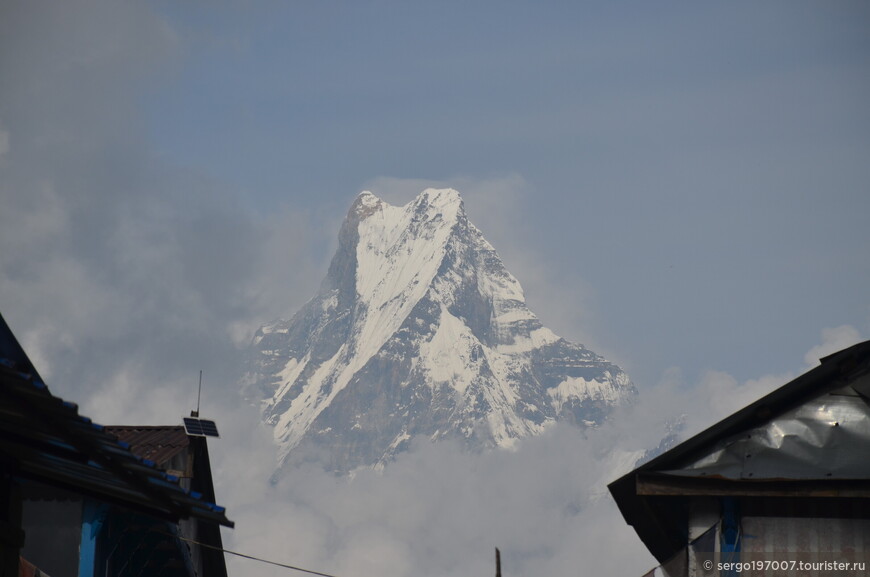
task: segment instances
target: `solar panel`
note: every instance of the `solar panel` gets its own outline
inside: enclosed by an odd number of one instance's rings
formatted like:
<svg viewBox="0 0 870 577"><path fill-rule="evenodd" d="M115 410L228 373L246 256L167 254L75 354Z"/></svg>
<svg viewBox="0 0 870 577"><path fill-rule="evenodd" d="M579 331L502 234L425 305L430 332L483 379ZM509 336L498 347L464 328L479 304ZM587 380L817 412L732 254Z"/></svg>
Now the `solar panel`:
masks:
<svg viewBox="0 0 870 577"><path fill-rule="evenodd" d="M189 417L185 417L183 420L186 432L190 436L219 437L219 434L216 425L214 421Z"/></svg>

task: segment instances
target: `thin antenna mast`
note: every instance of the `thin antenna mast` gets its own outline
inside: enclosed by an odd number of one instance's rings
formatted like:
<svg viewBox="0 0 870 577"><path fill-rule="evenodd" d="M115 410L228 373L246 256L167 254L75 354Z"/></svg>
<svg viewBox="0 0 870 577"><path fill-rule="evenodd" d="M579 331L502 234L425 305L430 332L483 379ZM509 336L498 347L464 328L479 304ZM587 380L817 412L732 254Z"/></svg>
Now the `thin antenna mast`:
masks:
<svg viewBox="0 0 870 577"><path fill-rule="evenodd" d="M215 422L211 420L200 419L199 416L201 395L202 383L202 370L200 370L199 379L199 385L197 399L197 407L195 411L191 411L191 416L183 418L184 427L187 435L193 437L220 437Z"/></svg>
<svg viewBox="0 0 870 577"><path fill-rule="evenodd" d="M194 415L191 415L197 417L199 416L200 406L201 392L202 382L202 370L200 370L199 373L199 382L197 402L197 407Z"/></svg>

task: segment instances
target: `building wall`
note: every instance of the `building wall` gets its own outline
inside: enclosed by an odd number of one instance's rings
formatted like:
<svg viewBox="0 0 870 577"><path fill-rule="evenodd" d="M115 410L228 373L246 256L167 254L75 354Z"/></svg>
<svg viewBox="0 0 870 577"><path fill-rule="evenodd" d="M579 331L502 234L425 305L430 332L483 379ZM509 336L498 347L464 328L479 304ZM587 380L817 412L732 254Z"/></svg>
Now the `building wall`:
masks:
<svg viewBox="0 0 870 577"><path fill-rule="evenodd" d="M845 556L855 554L863 557L870 553L870 520L863 519L789 518L785 517L744 517L742 521L742 552L751 553L841 553Z"/></svg>
<svg viewBox="0 0 870 577"><path fill-rule="evenodd" d="M20 554L31 563L52 577L77 577L79 565L79 550L81 542L81 532L83 501L79 496L56 489L38 486L31 486L24 489L22 499L22 527L25 533L25 542Z"/></svg>

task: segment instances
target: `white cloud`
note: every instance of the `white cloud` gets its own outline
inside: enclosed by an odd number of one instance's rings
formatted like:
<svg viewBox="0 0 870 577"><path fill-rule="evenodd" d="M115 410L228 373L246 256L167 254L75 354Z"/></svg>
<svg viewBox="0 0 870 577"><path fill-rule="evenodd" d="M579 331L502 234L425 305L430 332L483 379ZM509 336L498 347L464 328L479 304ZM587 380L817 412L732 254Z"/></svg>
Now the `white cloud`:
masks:
<svg viewBox="0 0 870 577"><path fill-rule="evenodd" d="M524 575L641 575L655 563L630 527L626 525L603 487L633 466L639 451L657 443L669 418L686 415L685 439L790 381L801 372L765 376L741 382L727 373L708 371L698 383L686 384L676 367L656 386L643 391L637 405L618 411L612 423L587 434L567 426L554 427L548 434L522 442L516 450L471 455L450 443L418 443L381 474L363 470L352 480L338 479L311 466L294 469L275 486L266 482L270 472L261 459L271 456L268 431L262 430L259 445L242 444L236 454L222 453L219 500L227 505L238 529L226 532L226 547L284 563L346 576L464 575L492 573L494 547L501 547L505 573ZM231 570L256 577L284 575L282 570L248 560L229 558ZM823 342L833 342L835 332L824 331Z"/></svg>
<svg viewBox="0 0 870 577"><path fill-rule="evenodd" d="M860 342L862 338L859 332L855 327L848 325L842 325L837 327L823 329L822 334L823 342L813 348L805 355L804 360L808 366L813 366L818 364L820 359L826 356Z"/></svg>
<svg viewBox="0 0 870 577"><path fill-rule="evenodd" d="M611 446L611 430L585 439L579 430L560 426L544 437L528 440L515 451L500 451L478 455L468 454L452 443L420 443L381 473L362 471L351 481L335 478L312 467L293 470L277 486L267 486L259 503L233 510L232 496L222 495L238 527L226 535L226 547L250 554L311 569L349 576L464 575L493 573L493 548L500 547L506 574L640 574L655 563L607 498L589 500L590 490L602 474L594 465ZM253 576L281 575L280 570L243 559L230 559L231 570Z"/></svg>
<svg viewBox="0 0 870 577"><path fill-rule="evenodd" d="M546 435L521 442L516 451L499 451L472 456L451 443L418 443L381 474L363 470L351 481L335 478L313 467L294 469L275 487L265 481L268 472L259 465L259 479L252 477L220 496L239 525L225 536L227 547L280 562L347 576L463 575L492 573L494 547L501 547L505 574L536 575L640 575L656 563L624 521L606 491L606 485L633 467L640 453L663 437L667 420L686 415L685 439L791 380L796 374L769 375L741 382L726 373L709 371L696 383L686 384L676 367L655 387L643 391L637 405L619 410L612 423L587 434L567 426L557 426ZM258 577L283 574L280 570L241 559L230 559L231 570ZM245 465L246 454L239 454L234 469L258 471ZM245 504L234 506L237 493Z"/></svg>
<svg viewBox="0 0 870 577"><path fill-rule="evenodd" d="M244 363L243 347L260 323L294 311L311 295L319 282L325 230L334 230L318 217L290 208L259 216L223 183L157 158L149 151L141 89L144 82L172 72L181 53L178 36L157 10L137 3L84 0L50 8L27 2L0 21L0 86L0 109L5 111L0 133L0 154L8 150L8 134L15 134L15 153L4 156L0 184L0 309L55 394L80 402L83 413L108 424L135 418L151 423L173 422L179 418L177 386L195 381L199 369L204 369L213 389L233 392Z"/></svg>

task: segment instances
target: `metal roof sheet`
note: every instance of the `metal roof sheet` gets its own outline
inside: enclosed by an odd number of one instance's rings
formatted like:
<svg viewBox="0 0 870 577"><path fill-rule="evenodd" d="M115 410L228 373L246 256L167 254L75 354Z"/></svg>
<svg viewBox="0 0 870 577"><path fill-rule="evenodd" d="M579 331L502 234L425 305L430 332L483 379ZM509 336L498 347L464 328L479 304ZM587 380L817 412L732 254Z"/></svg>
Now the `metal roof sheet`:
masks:
<svg viewBox="0 0 870 577"><path fill-rule="evenodd" d="M808 401L850 384L857 394L869 402L867 387L861 383L863 376L870 372L870 341L865 341L821 359L820 365L760 399L609 484L609 489L627 523L634 527L639 536L656 558L663 562L685 543L673 536L671 529L679 527L682 521L675 519L686 513L672 514L666 519L656 514L648 501L636 491L638 480L645 475L666 472L672 473L713 450L722 441L768 422L798 407ZM829 483L843 480L831 477ZM731 483L749 482L737 480Z"/></svg>
<svg viewBox="0 0 870 577"><path fill-rule="evenodd" d="M165 464L175 456L187 450L190 444L183 426L119 426L114 425L105 427L106 432L117 437L119 441L129 444L130 449L135 455L155 462L157 466L166 469Z"/></svg>

